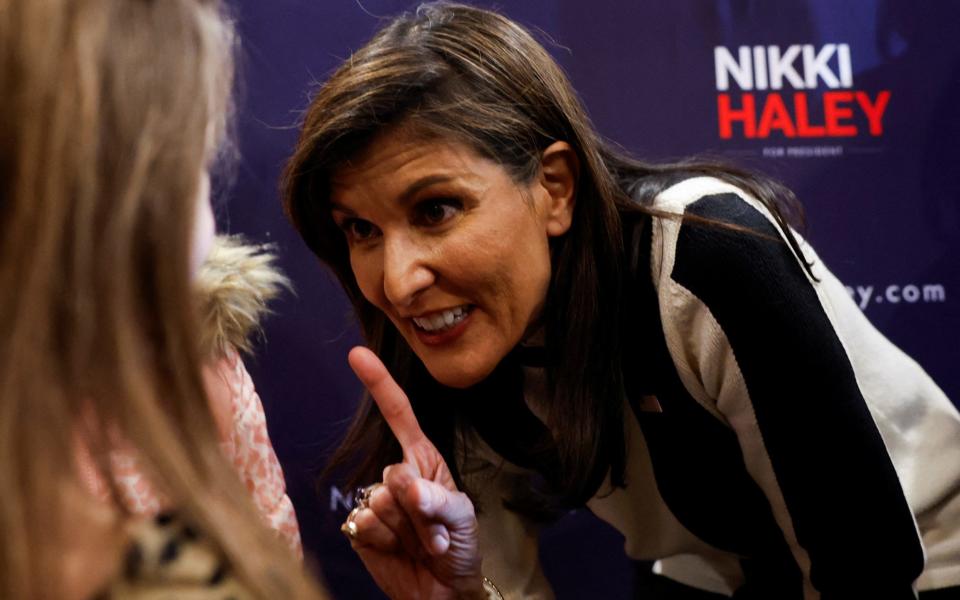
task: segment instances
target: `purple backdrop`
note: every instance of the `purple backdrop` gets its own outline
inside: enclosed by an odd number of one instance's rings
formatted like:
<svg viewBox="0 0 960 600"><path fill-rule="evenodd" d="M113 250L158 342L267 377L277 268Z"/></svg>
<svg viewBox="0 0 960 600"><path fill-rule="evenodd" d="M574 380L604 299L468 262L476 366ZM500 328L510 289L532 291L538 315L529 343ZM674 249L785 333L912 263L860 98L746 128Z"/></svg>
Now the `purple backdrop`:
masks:
<svg viewBox="0 0 960 600"><path fill-rule="evenodd" d="M578 0L518 0L495 3L498 8L553 40L550 50L568 72L601 133L645 158L655 161L706 153L772 174L793 187L809 215L807 234L823 259L846 284L873 322L929 371L955 402L960 400L960 326L960 268L956 265L960 244L960 117L954 107L960 92L960 4L946 1L861 0L839 3L832 0L674 0L670 2L582 2ZM382 19L412 6L409 2L384 0L233 0L243 42L239 140L242 157L234 186L222 191L218 219L221 229L276 244L297 291L275 304L277 314L266 323L266 340L249 366L265 404L273 442L284 466L303 531L306 551L318 561L331 588L341 598L381 598L336 529L346 514L350 495L327 485L317 491L313 476L349 421L360 391L345 363L346 350L359 340L343 295L283 219L277 193L277 176L295 140L297 117L307 104L310 89L375 31ZM629 597L633 574L619 535L581 510L553 526L544 536L542 559L560 598Z"/></svg>

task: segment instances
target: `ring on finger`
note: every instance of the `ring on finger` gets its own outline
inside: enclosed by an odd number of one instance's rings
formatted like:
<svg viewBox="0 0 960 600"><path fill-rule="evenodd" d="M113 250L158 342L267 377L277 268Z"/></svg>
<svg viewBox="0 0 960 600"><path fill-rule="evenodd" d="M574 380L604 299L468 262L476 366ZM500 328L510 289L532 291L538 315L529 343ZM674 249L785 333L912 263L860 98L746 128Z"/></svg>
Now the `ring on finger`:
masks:
<svg viewBox="0 0 960 600"><path fill-rule="evenodd" d="M358 508L369 508L369 502L373 492L382 484L380 483L375 483L365 487L358 488L354 495L356 502L355 506Z"/></svg>
<svg viewBox="0 0 960 600"><path fill-rule="evenodd" d="M359 507L352 509L351 511L342 525L340 529L342 533L352 541L357 539L358 529L355 518L361 508Z"/></svg>
<svg viewBox="0 0 960 600"><path fill-rule="evenodd" d="M341 532L348 538L352 541L356 540L358 531L357 526L355 522L351 520L347 520L342 524L341 528Z"/></svg>

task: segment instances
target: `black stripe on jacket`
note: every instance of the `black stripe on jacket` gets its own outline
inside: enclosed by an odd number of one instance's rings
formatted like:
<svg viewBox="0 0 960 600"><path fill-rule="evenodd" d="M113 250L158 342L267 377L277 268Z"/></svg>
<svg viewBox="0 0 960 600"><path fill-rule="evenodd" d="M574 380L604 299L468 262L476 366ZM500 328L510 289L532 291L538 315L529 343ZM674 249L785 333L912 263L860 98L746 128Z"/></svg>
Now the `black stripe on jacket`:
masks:
<svg viewBox="0 0 960 600"><path fill-rule="evenodd" d="M812 582L826 600L860 597L914 598L911 585L923 569L923 555L913 518L887 451L861 393L845 351L801 265L770 222L759 211L734 194L705 196L687 207L686 213L743 226L774 239L686 221L678 234L672 279L695 295L708 308L726 336L746 384L753 411L798 540L810 556Z"/></svg>

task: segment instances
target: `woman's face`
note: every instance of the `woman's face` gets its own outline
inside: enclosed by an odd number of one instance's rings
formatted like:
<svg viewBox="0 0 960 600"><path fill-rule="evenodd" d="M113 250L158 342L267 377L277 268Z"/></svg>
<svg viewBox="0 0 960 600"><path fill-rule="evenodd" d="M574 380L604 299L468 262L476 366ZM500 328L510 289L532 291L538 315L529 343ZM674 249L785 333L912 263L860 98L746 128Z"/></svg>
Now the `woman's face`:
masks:
<svg viewBox="0 0 960 600"><path fill-rule="evenodd" d="M532 327L544 304L551 273L548 239L569 229L572 206L572 184L566 198L557 199L557 185L542 175L529 184L516 185L504 168L456 142L426 141L395 131L376 140L364 154L339 170L332 181L332 216L346 235L352 269L364 297L388 316L434 377L446 386L465 387L483 380Z"/></svg>

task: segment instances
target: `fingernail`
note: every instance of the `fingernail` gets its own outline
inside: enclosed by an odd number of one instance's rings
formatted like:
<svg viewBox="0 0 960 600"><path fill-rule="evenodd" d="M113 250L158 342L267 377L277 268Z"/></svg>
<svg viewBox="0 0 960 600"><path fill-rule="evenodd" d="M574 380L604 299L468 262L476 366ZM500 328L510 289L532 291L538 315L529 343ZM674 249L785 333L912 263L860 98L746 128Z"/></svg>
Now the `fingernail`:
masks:
<svg viewBox="0 0 960 600"><path fill-rule="evenodd" d="M442 535L437 534L432 537L431 542L431 549L434 555L439 555L444 554L447 550L449 546L449 540Z"/></svg>

